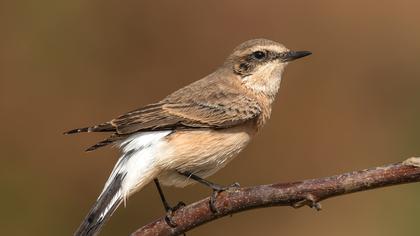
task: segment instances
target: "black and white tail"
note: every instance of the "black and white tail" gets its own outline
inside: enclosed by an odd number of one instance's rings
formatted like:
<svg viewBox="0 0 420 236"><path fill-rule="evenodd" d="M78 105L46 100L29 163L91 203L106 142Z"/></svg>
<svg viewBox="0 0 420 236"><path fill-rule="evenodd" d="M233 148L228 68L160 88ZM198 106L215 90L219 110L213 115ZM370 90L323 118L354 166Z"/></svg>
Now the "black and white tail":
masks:
<svg viewBox="0 0 420 236"><path fill-rule="evenodd" d="M121 189L122 181L124 177L122 174L117 174L113 180L108 184L91 209L77 230L74 235L77 236L93 236L98 234L102 227L115 211L122 202L123 201L123 197Z"/></svg>
<svg viewBox="0 0 420 236"><path fill-rule="evenodd" d="M94 205L84 220L76 231L75 236L93 236L98 234L102 227L115 211L121 203L127 199L132 194L142 188L156 177L159 172L159 168L156 168L156 163L160 155L164 155L166 144L165 137L173 131L155 131L153 132L144 132L130 136L120 143L120 147L123 153L122 157L118 160L102 192Z"/></svg>

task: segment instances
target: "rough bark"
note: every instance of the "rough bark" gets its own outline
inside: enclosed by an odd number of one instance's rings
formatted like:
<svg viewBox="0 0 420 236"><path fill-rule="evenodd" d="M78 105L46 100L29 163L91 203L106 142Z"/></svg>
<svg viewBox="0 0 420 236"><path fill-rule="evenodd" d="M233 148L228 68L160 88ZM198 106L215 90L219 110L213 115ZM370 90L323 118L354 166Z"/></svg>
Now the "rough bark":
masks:
<svg viewBox="0 0 420 236"><path fill-rule="evenodd" d="M258 208L276 206L291 206L296 208L307 205L318 210L321 209L320 201L333 197L360 191L400 184L411 183L420 181L420 158L413 157L402 162L328 177L287 183L281 183L249 187L235 188L222 192L217 196L216 205L218 212L212 212L209 206L209 197L186 206L173 213L172 220L176 223L177 227L170 227L166 222L164 217L156 220L140 228L130 235L135 236L158 236L179 235L203 224L224 216L233 214L237 212Z"/></svg>

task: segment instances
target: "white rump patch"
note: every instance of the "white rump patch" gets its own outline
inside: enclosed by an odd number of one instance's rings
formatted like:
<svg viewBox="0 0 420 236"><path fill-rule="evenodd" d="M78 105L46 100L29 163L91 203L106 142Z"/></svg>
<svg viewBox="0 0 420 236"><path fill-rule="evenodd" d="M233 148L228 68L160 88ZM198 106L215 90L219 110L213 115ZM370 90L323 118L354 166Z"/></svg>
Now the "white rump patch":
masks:
<svg viewBox="0 0 420 236"><path fill-rule="evenodd" d="M142 187L154 178L156 173L155 165L157 154L162 153L166 148L166 142L164 138L173 131L169 130L167 131L158 131L144 132L132 135L126 139L119 145L122 150L123 154L116 164L108 180L105 185L103 192L108 188L110 184L117 174L121 174L125 176L122 181L121 192L124 202L129 195Z"/></svg>

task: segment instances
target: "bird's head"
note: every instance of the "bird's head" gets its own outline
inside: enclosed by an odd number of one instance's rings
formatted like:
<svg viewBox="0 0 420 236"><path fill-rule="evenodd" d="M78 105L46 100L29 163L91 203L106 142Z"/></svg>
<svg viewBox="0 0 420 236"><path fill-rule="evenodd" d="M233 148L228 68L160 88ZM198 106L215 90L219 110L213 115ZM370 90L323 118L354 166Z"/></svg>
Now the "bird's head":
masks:
<svg viewBox="0 0 420 236"><path fill-rule="evenodd" d="M273 99L278 90L280 84L282 73L286 65L293 60L307 56L312 53L308 51L293 51L288 49L280 43L265 39L254 39L245 42L236 47L231 55L226 60L225 65L236 74L238 79L240 79L243 85L254 92L266 95Z"/></svg>

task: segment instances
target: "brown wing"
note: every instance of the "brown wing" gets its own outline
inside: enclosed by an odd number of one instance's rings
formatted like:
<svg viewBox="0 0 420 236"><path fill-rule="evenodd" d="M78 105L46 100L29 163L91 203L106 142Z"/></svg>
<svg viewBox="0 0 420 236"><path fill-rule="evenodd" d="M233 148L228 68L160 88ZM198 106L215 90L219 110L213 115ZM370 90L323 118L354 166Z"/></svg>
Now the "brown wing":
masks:
<svg viewBox="0 0 420 236"><path fill-rule="evenodd" d="M230 94L227 99L217 99L210 102L190 102L176 103L166 102L154 104L125 114L111 121L110 124L115 127L117 133L122 135L141 131L174 129L181 128L227 128L245 122L254 118L260 114L261 110L256 101L239 94L234 95Z"/></svg>
<svg viewBox="0 0 420 236"><path fill-rule="evenodd" d="M159 103L153 104L127 113L111 121L94 126L70 130L64 134L71 134L85 132L113 132L112 136L87 149L90 151L117 142L131 134L137 132L156 130L170 130L186 128L213 128L215 129L226 128L240 124L255 118L261 113L261 109L256 100L248 97L236 89L242 85L234 83L240 83L240 82L225 75L222 76L219 74L226 71L217 71L208 76L185 87L173 93Z"/></svg>

